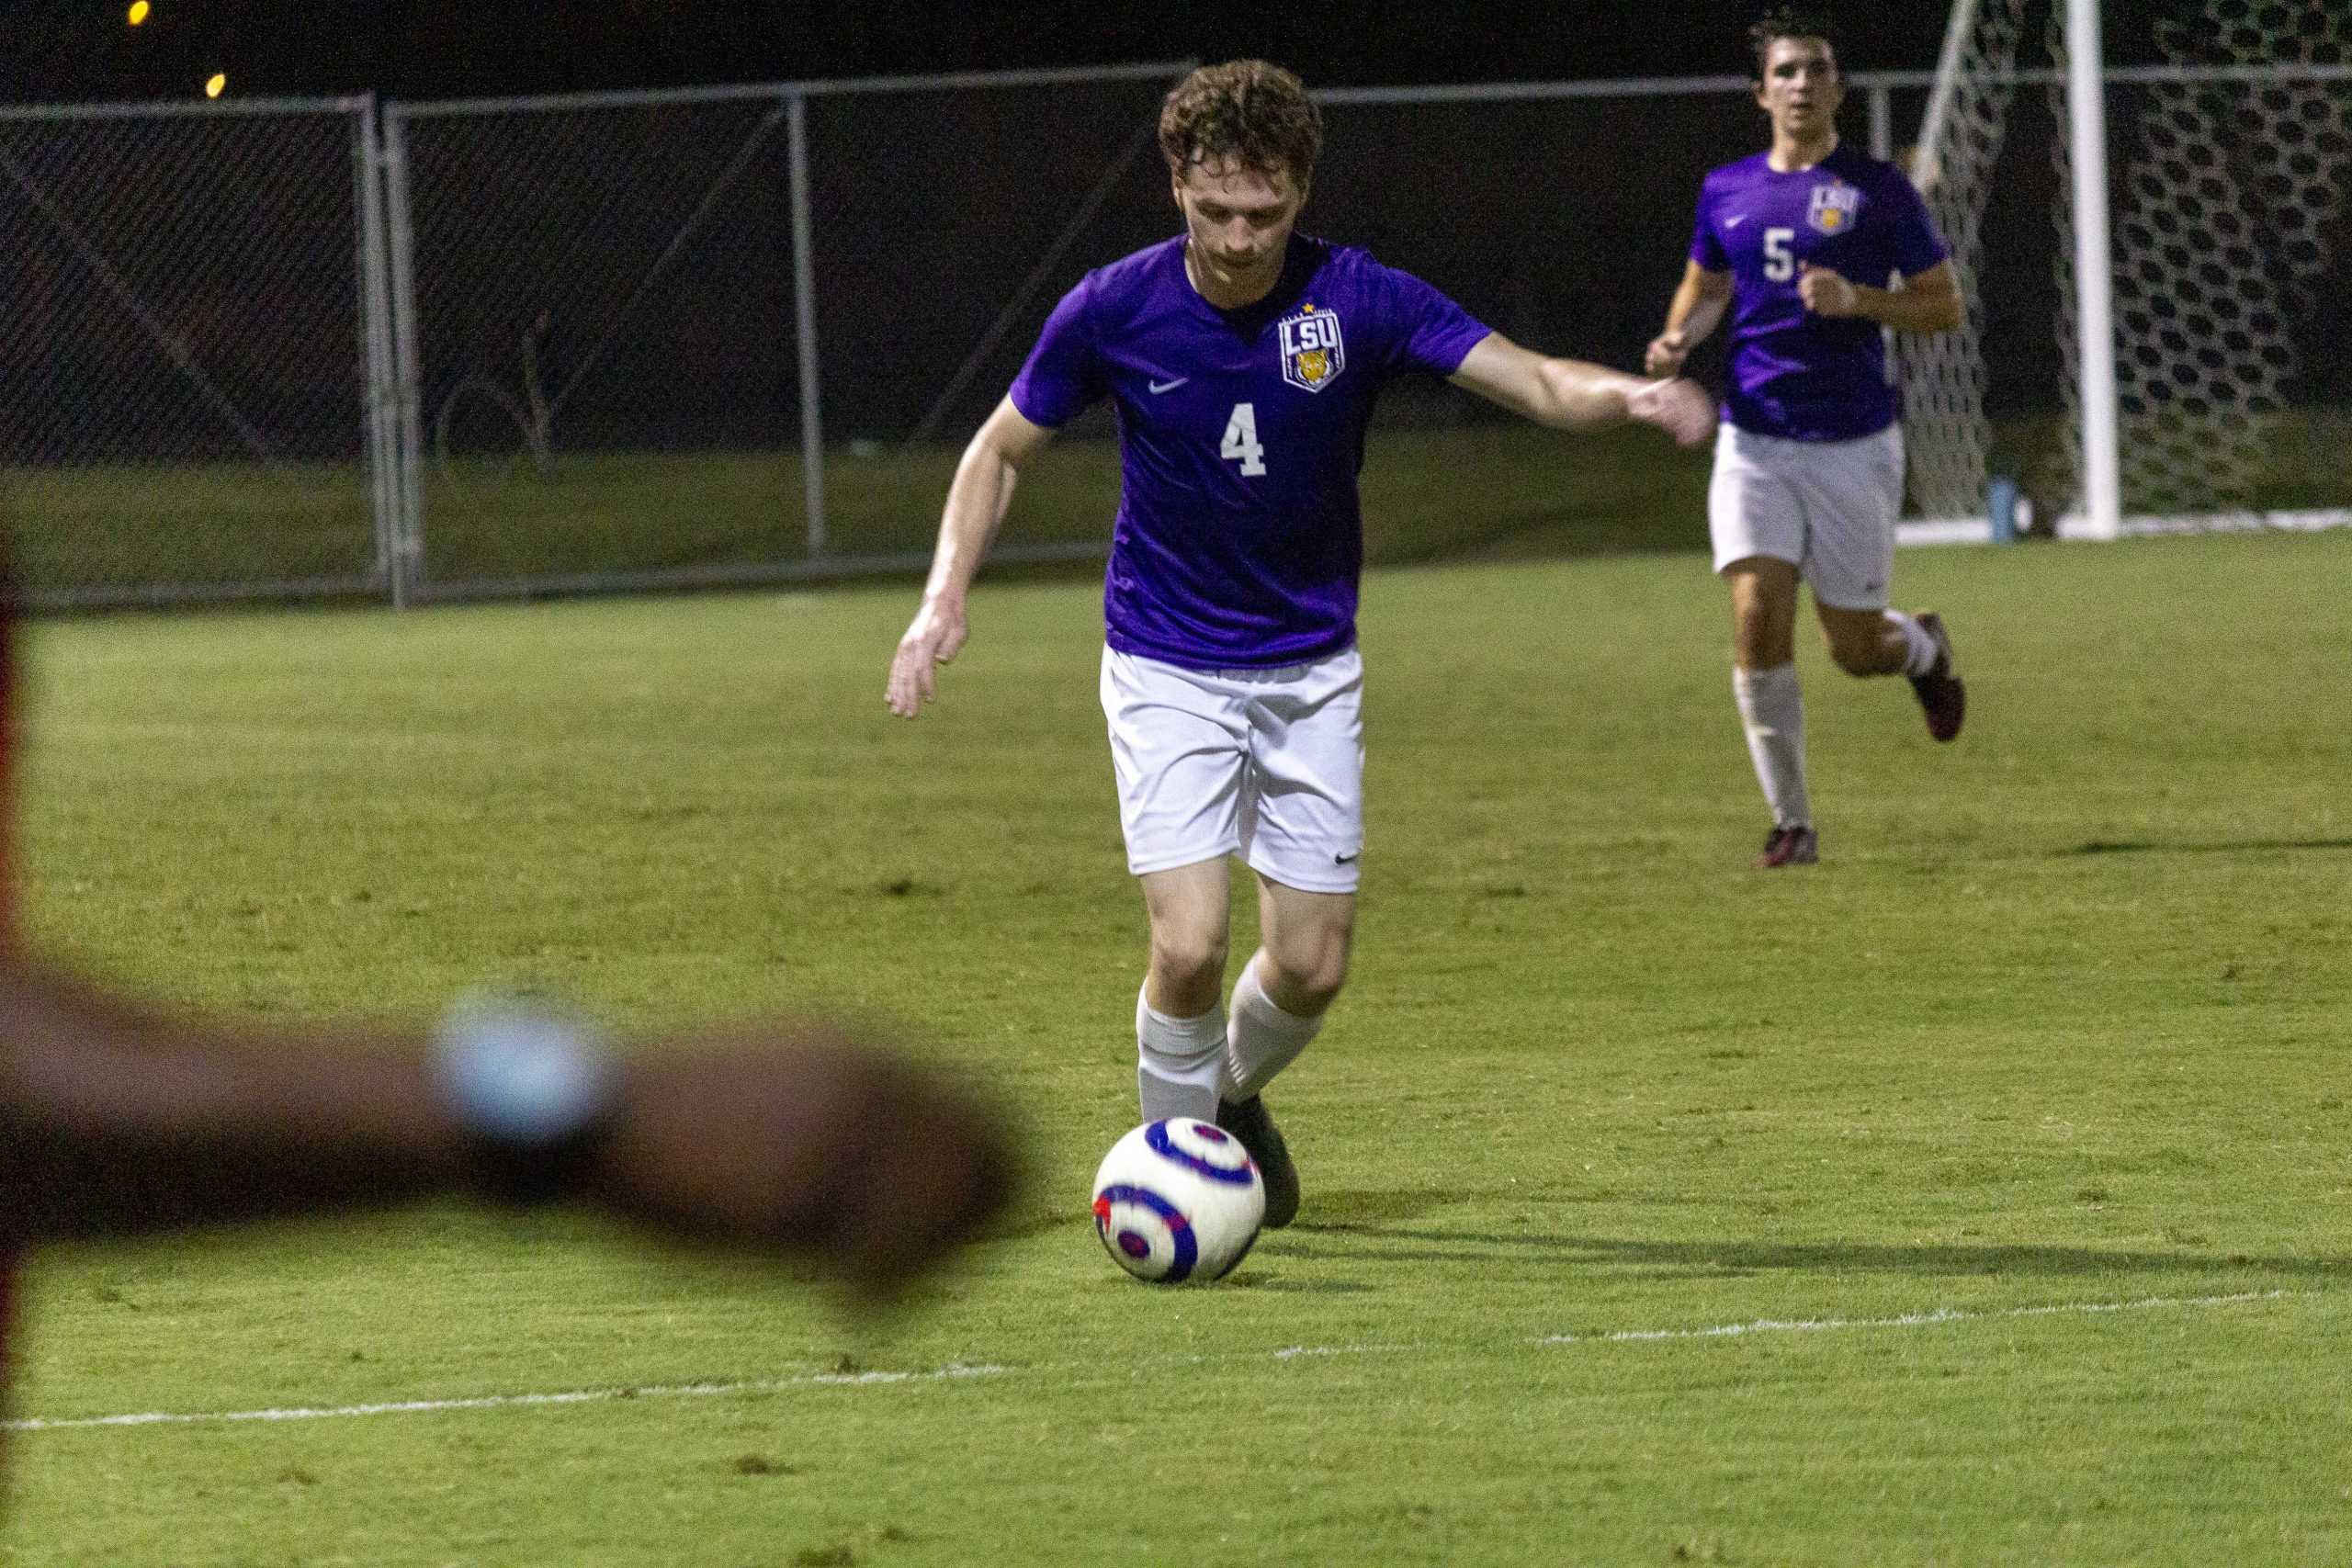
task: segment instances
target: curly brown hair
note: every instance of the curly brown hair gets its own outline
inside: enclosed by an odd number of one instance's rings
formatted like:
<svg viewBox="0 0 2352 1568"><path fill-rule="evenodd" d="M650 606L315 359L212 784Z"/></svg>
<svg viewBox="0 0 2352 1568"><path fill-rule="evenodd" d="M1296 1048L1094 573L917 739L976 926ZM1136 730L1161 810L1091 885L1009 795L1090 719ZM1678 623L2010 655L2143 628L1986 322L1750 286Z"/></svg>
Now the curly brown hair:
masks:
<svg viewBox="0 0 2352 1568"><path fill-rule="evenodd" d="M1772 6L1747 30L1753 59L1752 79L1760 84L1764 79L1766 64L1773 42L1783 38L1820 39L1829 45L1833 63L1842 60L1834 21L1825 9L1809 6L1783 4Z"/></svg>
<svg viewBox="0 0 2352 1568"><path fill-rule="evenodd" d="M1322 143L1322 115L1295 73L1263 60L1240 60L1195 69L1170 91L1162 106L1158 138L1171 172L1180 178L1193 164L1231 159L1266 175L1287 169L1302 190L1309 181Z"/></svg>

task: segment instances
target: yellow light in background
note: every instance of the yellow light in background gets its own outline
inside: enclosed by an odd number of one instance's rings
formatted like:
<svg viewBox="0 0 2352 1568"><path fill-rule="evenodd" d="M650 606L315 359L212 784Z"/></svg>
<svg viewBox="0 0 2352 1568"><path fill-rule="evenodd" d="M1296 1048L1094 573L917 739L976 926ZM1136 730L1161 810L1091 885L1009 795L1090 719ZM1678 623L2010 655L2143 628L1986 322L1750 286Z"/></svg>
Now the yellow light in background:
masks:
<svg viewBox="0 0 2352 1568"><path fill-rule="evenodd" d="M225 88L227 79L224 73L215 73L205 84L205 94L209 98L218 98Z"/></svg>
<svg viewBox="0 0 2352 1568"><path fill-rule="evenodd" d="M147 20L151 12L150 0L133 0L128 10L128 24L132 27L138 27Z"/></svg>

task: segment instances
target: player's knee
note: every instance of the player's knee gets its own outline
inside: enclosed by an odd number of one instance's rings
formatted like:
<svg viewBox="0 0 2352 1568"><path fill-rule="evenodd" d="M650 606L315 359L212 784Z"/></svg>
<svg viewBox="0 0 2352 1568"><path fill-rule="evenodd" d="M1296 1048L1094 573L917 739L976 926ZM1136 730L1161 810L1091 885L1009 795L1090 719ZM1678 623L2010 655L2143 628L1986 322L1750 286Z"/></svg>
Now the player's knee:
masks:
<svg viewBox="0 0 2352 1568"><path fill-rule="evenodd" d="M1318 1013L1331 1005L1344 987L1346 976L1346 963L1342 960L1336 964L1301 977L1297 988L1302 998L1310 1004L1312 1013Z"/></svg>
<svg viewBox="0 0 2352 1568"><path fill-rule="evenodd" d="M1345 983L1349 970L1350 944L1344 933L1337 933L1315 942L1286 944L1286 951L1268 950L1278 975L1278 986L1284 999L1317 1014L1335 1000Z"/></svg>
<svg viewBox="0 0 2352 1568"><path fill-rule="evenodd" d="M1221 990L1227 957L1227 942L1222 934L1196 931L1155 931L1152 937L1151 960L1155 975L1169 990L1186 995L1205 994L1213 999Z"/></svg>

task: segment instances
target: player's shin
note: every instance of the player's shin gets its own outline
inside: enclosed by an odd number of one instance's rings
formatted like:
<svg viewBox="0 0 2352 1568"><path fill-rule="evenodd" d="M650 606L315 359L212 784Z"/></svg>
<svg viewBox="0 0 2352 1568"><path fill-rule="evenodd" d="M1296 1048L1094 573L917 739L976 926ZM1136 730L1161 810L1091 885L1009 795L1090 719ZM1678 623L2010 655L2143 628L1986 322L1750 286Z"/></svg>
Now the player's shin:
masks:
<svg viewBox="0 0 2352 1568"><path fill-rule="evenodd" d="M1810 825L1812 819L1805 776L1803 708L1796 667L1792 662L1757 671L1735 667L1735 695L1758 782L1777 826Z"/></svg>
<svg viewBox="0 0 2352 1568"><path fill-rule="evenodd" d="M1137 1085L1142 1121L1150 1122L1170 1117L1187 1117L1205 1122L1215 1120L1227 1035L1226 1009L1220 1004L1196 1018L1176 1019L1155 1010L1139 994L1136 1019L1138 1048Z"/></svg>
<svg viewBox="0 0 2352 1568"><path fill-rule="evenodd" d="M1239 1103L1255 1096L1304 1051L1321 1028L1324 1015L1303 1017L1286 1011L1274 1003L1259 982L1254 961L1245 964L1232 994L1223 1057L1224 1072L1217 1084L1218 1097L1228 1103Z"/></svg>

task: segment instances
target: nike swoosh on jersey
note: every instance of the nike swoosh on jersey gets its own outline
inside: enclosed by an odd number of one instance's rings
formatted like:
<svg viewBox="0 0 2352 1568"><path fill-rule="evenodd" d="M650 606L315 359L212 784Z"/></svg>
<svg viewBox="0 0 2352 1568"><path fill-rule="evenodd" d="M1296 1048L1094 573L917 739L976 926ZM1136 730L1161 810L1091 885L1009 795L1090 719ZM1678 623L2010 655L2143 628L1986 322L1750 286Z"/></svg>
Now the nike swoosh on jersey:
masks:
<svg viewBox="0 0 2352 1568"><path fill-rule="evenodd" d="M1162 382L1155 380L1148 383L1148 390L1155 395L1161 394L1186 384L1190 378L1181 377Z"/></svg>
<svg viewBox="0 0 2352 1568"><path fill-rule="evenodd" d="M1724 220L1724 227L1727 229L1736 227L1746 220L1747 214L1738 214L1726 217Z"/></svg>

